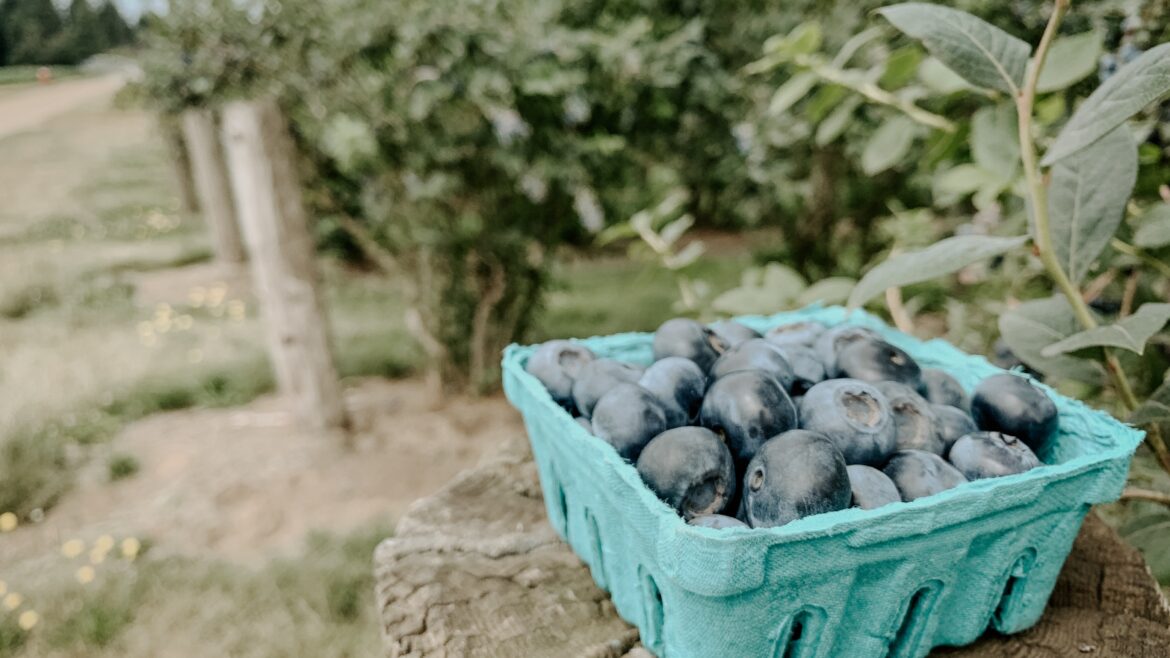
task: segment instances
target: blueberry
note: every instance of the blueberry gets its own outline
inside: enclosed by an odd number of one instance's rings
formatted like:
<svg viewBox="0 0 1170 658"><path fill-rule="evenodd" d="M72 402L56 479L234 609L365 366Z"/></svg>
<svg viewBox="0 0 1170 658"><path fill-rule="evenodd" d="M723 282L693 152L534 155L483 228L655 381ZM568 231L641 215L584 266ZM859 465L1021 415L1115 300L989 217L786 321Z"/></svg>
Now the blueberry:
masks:
<svg viewBox="0 0 1170 658"><path fill-rule="evenodd" d="M844 457L833 441L821 434L804 430L792 430L781 434L764 443L748 465L743 483L744 490L740 515L753 527L768 527L779 526L807 516L849 508L851 497L851 488Z"/></svg>
<svg viewBox="0 0 1170 658"><path fill-rule="evenodd" d="M647 486L662 500L672 507L685 519L721 512L733 497L736 486L736 474L731 454L726 445L712 431L699 427L679 427L665 432L652 439L641 452L636 465L639 474Z"/></svg>
<svg viewBox="0 0 1170 658"><path fill-rule="evenodd" d="M955 378L944 371L934 368L924 368L921 372L921 385L918 391L929 401L935 404L951 406L967 412L970 408L970 397Z"/></svg>
<svg viewBox="0 0 1170 658"><path fill-rule="evenodd" d="M821 333L815 340L813 346L825 368L827 376L832 377L837 376L837 354L846 346L858 340L865 338L880 339L876 332L864 327L843 324L829 328Z"/></svg>
<svg viewBox="0 0 1170 658"><path fill-rule="evenodd" d="M795 344L786 346L777 346L777 351L784 357L791 367L794 374L794 380L788 391L794 396L802 396L809 388L826 379L825 369L816 352L809 346Z"/></svg>
<svg viewBox="0 0 1170 658"><path fill-rule="evenodd" d="M837 352L836 368L839 376L871 382L886 381L896 381L907 385L916 390L921 383L921 371L914 359L901 349L883 340L874 338L862 338L848 343Z"/></svg>
<svg viewBox="0 0 1170 658"><path fill-rule="evenodd" d="M991 376L981 382L975 390L971 405L972 416L980 430L996 431L1020 438L1035 452L1041 452L1046 442L1056 430L1058 423L1056 406L1046 394L1023 377L1005 373Z"/></svg>
<svg viewBox="0 0 1170 658"><path fill-rule="evenodd" d="M765 334L765 339L769 342L778 346L801 345L811 347L826 330L825 326L817 322L804 321L779 325L768 330Z"/></svg>
<svg viewBox="0 0 1170 658"><path fill-rule="evenodd" d="M700 414L701 424L724 438L737 464L745 464L753 457L760 446L771 437L796 427L798 418L796 407L778 381L766 373L756 370L746 370L731 373L715 381L709 389L702 403Z"/></svg>
<svg viewBox="0 0 1170 658"><path fill-rule="evenodd" d="M998 432L990 432L980 431L963 436L955 443L950 452L950 461L967 479L973 480L1021 473L1041 465L1040 461L1029 447L1016 437Z"/></svg>
<svg viewBox="0 0 1170 658"><path fill-rule="evenodd" d="M667 357L656 362L647 368L637 383L652 393L663 405L667 412L670 425L675 426L694 424L697 420L708 381L707 375L693 361L680 357Z"/></svg>
<svg viewBox="0 0 1170 658"><path fill-rule="evenodd" d="M678 356L690 359L696 363L704 372L708 371L714 362L728 347L727 343L710 329L693 320L682 318L676 318L664 322L656 331L653 338L653 353L656 361L670 356Z"/></svg>
<svg viewBox="0 0 1170 658"><path fill-rule="evenodd" d="M913 389L901 383L886 381L874 385L887 399L893 416L898 450L923 450L944 456L947 445L939 434L938 420L930 403Z"/></svg>
<svg viewBox="0 0 1170 658"><path fill-rule="evenodd" d="M635 365L609 359L597 359L584 365L579 371L572 388L572 397L577 410L583 416L590 417L597 400L619 383L636 383L643 374L643 369Z"/></svg>
<svg viewBox="0 0 1170 658"><path fill-rule="evenodd" d="M593 434L593 430L592 425L589 419L583 416L579 416L574 419L588 434Z"/></svg>
<svg viewBox="0 0 1170 658"><path fill-rule="evenodd" d="M746 528L750 526L736 518L719 514L708 514L706 515L696 516L688 521L689 525L719 530L731 528Z"/></svg>
<svg viewBox="0 0 1170 658"><path fill-rule="evenodd" d="M946 456L955 442L961 437L978 430L974 420L965 412L953 406L936 404L931 406L938 423L937 428L938 434L945 447L942 455Z"/></svg>
<svg viewBox="0 0 1170 658"><path fill-rule="evenodd" d="M635 384L619 383L597 402L591 421L594 434L612 445L623 458L635 461L646 444L655 437L668 429L666 411L650 392Z"/></svg>
<svg viewBox="0 0 1170 658"><path fill-rule="evenodd" d="M906 450L895 453L883 470L886 475L894 482L904 502L908 502L952 488L967 481L961 472L934 453L916 450Z"/></svg>
<svg viewBox="0 0 1170 658"><path fill-rule="evenodd" d="M778 349L762 339L753 339L741 343L729 349L715 361L709 372L714 380L733 372L743 370L758 370L768 373L778 380L785 390L789 390L795 379L793 369Z"/></svg>
<svg viewBox="0 0 1170 658"><path fill-rule="evenodd" d="M822 433L831 439L843 453L848 464L881 465L896 448L896 434L890 407L884 396L875 388L867 383L851 379L838 379L822 382L812 387L802 398L800 410L802 428Z"/></svg>
<svg viewBox="0 0 1170 658"><path fill-rule="evenodd" d="M864 509L874 509L892 503L901 502L901 496L893 481L881 471L867 465L849 465L847 469L852 491L852 506Z"/></svg>
<svg viewBox="0 0 1170 658"><path fill-rule="evenodd" d="M732 347L747 340L761 338L761 334L755 330L734 320L722 320L709 325L709 328L717 335L730 347Z"/></svg>
<svg viewBox="0 0 1170 658"><path fill-rule="evenodd" d="M536 377L546 388L557 403L567 408L572 407L572 385L577 374L584 365L594 360L594 355L588 348L567 340L553 340L541 344L528 359L525 369L528 373Z"/></svg>

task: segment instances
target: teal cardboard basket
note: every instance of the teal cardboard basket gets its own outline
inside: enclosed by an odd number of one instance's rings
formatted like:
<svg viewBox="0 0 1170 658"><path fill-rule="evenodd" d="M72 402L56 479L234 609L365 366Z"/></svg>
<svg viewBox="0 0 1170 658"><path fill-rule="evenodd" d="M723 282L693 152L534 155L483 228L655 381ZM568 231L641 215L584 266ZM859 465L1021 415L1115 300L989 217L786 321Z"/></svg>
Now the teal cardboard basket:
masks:
<svg viewBox="0 0 1170 658"><path fill-rule="evenodd" d="M503 365L505 393L524 418L538 469L550 523L591 570L595 583L610 592L619 615L639 628L643 644L659 657L865 658L925 656L933 646L970 644L991 627L1003 633L1021 632L1038 621L1089 506L1118 498L1142 433L1045 387L1060 412L1060 432L1040 455L1045 465L1023 474L971 482L928 498L871 510L849 509L805 518L777 528L715 530L690 526L644 486L633 465L578 425L523 368L534 347L512 345L505 353ZM866 313L819 307L767 317L745 317L738 320L758 330L803 319L832 325L847 322L872 328L926 366L944 368L968 390L999 369L940 340L923 342L893 330ZM651 335L630 333L581 340L598 355L641 364L652 362Z"/></svg>

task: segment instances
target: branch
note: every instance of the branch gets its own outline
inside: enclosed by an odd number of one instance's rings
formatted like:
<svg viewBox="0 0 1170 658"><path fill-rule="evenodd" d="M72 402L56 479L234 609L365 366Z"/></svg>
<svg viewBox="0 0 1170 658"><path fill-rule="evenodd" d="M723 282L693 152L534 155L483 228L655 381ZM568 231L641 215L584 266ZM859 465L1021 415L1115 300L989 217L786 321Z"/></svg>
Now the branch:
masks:
<svg viewBox="0 0 1170 658"><path fill-rule="evenodd" d="M1148 489L1130 486L1125 488L1122 493L1120 499L1123 500L1138 500L1158 503L1170 507L1170 494Z"/></svg>

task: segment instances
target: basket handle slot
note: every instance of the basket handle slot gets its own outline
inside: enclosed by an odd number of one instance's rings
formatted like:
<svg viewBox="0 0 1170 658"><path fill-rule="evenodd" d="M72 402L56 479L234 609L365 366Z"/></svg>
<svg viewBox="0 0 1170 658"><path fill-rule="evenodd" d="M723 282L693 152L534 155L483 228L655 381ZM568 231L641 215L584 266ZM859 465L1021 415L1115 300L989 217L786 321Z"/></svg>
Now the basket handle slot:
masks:
<svg viewBox="0 0 1170 658"><path fill-rule="evenodd" d="M568 510L567 498L559 476L555 469L550 466L548 472L548 489L551 496L548 506L550 514L550 522L558 533L567 541L569 533Z"/></svg>
<svg viewBox="0 0 1170 658"><path fill-rule="evenodd" d="M663 641L662 633L664 622L664 607L661 593L653 577L646 571L644 567L640 567L643 595L643 601L645 625L642 635L642 642L657 654L661 653Z"/></svg>
<svg viewBox="0 0 1170 658"><path fill-rule="evenodd" d="M925 638L925 632L935 605L942 588L942 582L933 579L917 589L907 602L904 613L887 655L891 658L909 658L918 655L918 650Z"/></svg>
<svg viewBox="0 0 1170 658"><path fill-rule="evenodd" d="M1017 558L1007 575L1002 595L992 617L992 623L997 630L1005 630L1011 626L1010 619L1016 612L1023 598L1027 577L1035 561L1037 553L1034 548L1028 548Z"/></svg>
<svg viewBox="0 0 1170 658"><path fill-rule="evenodd" d="M808 606L800 609L781 626L780 632L772 654L772 658L812 658L816 654L820 638L820 633L825 617L824 611L819 608Z"/></svg>
<svg viewBox="0 0 1170 658"><path fill-rule="evenodd" d="M595 581L601 588L607 589L607 579L604 567L604 561L602 545L598 523L596 518L590 509L586 508L584 512L588 527L590 546L593 557L592 570Z"/></svg>

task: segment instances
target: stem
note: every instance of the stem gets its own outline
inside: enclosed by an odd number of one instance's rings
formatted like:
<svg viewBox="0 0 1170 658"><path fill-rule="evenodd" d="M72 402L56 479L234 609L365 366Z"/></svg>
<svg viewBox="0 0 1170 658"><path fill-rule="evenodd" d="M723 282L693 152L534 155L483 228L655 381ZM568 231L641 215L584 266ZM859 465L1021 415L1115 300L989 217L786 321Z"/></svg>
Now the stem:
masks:
<svg viewBox="0 0 1170 658"><path fill-rule="evenodd" d="M924 125L952 133L957 129L954 123L942 116L935 114L893 94L871 82L859 81L844 70L824 62L821 58L808 55L799 55L793 60L797 65L803 67L824 80L850 89L876 103L895 108L910 118Z"/></svg>
<svg viewBox="0 0 1170 658"><path fill-rule="evenodd" d="M1158 503L1163 505L1170 506L1170 494L1165 493L1158 491L1136 487L1126 487L1121 494L1121 500L1140 500Z"/></svg>
<svg viewBox="0 0 1170 658"><path fill-rule="evenodd" d="M1164 276L1170 277L1170 265L1163 261L1149 255L1149 254L1135 246L1127 243L1115 238L1110 243L1115 250L1140 260L1145 264L1155 269Z"/></svg>
<svg viewBox="0 0 1170 658"><path fill-rule="evenodd" d="M1034 56L1029 64L1025 85L1016 98L1018 121L1018 135L1021 148L1021 155L1035 231L1034 241L1039 257L1056 286L1067 299L1079 323L1086 330L1099 326L1081 293L1068 277L1056 257L1052 243L1045 182L1040 175L1034 142L1032 138L1032 123L1037 84L1046 58L1059 26L1070 5L1070 0L1055 0L1053 11ZM1138 406L1139 402L1118 359L1109 348L1103 347L1106 370L1126 409L1131 411ZM1149 427L1146 438L1164 470L1170 473L1170 453L1156 424Z"/></svg>

